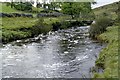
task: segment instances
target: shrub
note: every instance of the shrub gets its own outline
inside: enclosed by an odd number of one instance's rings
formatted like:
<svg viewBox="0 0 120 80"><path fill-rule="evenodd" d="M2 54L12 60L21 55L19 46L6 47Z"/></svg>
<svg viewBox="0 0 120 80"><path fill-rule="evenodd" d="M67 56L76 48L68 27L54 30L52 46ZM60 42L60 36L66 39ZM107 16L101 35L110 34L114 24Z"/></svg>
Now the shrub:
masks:
<svg viewBox="0 0 120 80"><path fill-rule="evenodd" d="M12 3L8 2L7 1L6 6L11 6L11 4Z"/></svg>
<svg viewBox="0 0 120 80"><path fill-rule="evenodd" d="M68 21L63 21L62 23L61 21L61 25L60 29L66 29L71 27L71 23Z"/></svg>
<svg viewBox="0 0 120 80"><path fill-rule="evenodd" d="M32 9L32 4L28 2L24 2L26 3L16 3L14 6L15 9L23 11L31 11Z"/></svg>
<svg viewBox="0 0 120 80"><path fill-rule="evenodd" d="M56 22L52 24L53 28L53 31L58 31L56 30L60 29L61 23L60 22Z"/></svg>
<svg viewBox="0 0 120 80"><path fill-rule="evenodd" d="M51 11L47 9L45 9L40 12L42 13L49 13Z"/></svg>
<svg viewBox="0 0 120 80"><path fill-rule="evenodd" d="M32 28L31 31L32 35L37 35L41 33L41 29L43 26L43 20L44 22L43 18L39 18L39 19L36 23Z"/></svg>
<svg viewBox="0 0 120 80"><path fill-rule="evenodd" d="M44 23L44 19L43 18L39 18L39 19L36 23L32 28L31 30L32 36L37 35L42 33L46 33L45 34L51 30L52 30L52 29L51 25Z"/></svg>
<svg viewBox="0 0 120 80"><path fill-rule="evenodd" d="M111 25L113 24L111 19L107 17L100 17L102 18L97 18L96 21L96 23L91 25L89 32L90 33L90 37L95 38L96 38L96 36L104 32L105 30L106 32L106 28L109 26L113 26Z"/></svg>

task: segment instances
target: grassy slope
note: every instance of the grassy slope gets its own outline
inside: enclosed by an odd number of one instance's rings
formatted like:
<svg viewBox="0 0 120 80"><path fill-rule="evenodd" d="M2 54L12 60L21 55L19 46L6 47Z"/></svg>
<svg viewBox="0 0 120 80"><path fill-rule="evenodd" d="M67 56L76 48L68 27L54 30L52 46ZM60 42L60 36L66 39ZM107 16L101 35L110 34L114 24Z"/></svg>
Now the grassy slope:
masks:
<svg viewBox="0 0 120 80"><path fill-rule="evenodd" d="M107 47L102 50L99 56L99 58L96 62L96 66L97 66L101 67L99 66L103 65L104 70L103 74L97 73L94 74L94 77L97 78L118 78L118 69L119 71L118 66L118 27L120 26L111 26L113 27L108 27L106 32L105 32L98 37L98 39L100 39L106 42L108 42L108 43ZM103 14L106 13L107 13L107 16L111 17L114 21L117 17L117 14L114 12L116 11L118 7L117 3L112 3L114 4L105 5L105 6L94 9L94 14L95 12L96 17L99 16L105 15Z"/></svg>
<svg viewBox="0 0 120 80"><path fill-rule="evenodd" d="M4 3L0 3L0 8L1 6L2 10L1 12L6 13L11 13L15 12L18 13L22 13L22 11L19 11L15 9L10 7L11 6L6 6L6 4Z"/></svg>
<svg viewBox="0 0 120 80"><path fill-rule="evenodd" d="M27 28L32 27L37 19L35 18L25 18L21 17L17 18L18 17L14 18L2 18L2 22L3 20L2 25L2 29L5 30L3 29L10 30L19 30L21 28Z"/></svg>
<svg viewBox="0 0 120 80"><path fill-rule="evenodd" d="M117 3L113 3L113 4L106 5L98 8L95 8L94 11L95 15L98 16L104 15L104 13L108 13L106 14L113 19L116 19L117 17L116 13L114 12L116 11L118 7Z"/></svg>
<svg viewBox="0 0 120 80"><path fill-rule="evenodd" d="M28 37L32 36L30 35L32 34L28 31L30 30L26 31L24 30L27 29L31 28L35 23L35 21L38 19L33 18L29 19L31 18L25 18L19 17L21 18L2 18L2 26L1 24L2 28L2 39L5 41L9 41L7 42L12 41L9 39L13 39L13 40L17 38L20 39Z"/></svg>
<svg viewBox="0 0 120 80"><path fill-rule="evenodd" d="M3 41L8 42L13 41L17 39L21 39L29 37L31 37L31 28L35 28L33 26L35 25L38 20L38 18L29 18L17 17L15 18L3 18L1 19L0 17L0 22L2 22L2 24L0 24L0 25L2 28L2 37ZM47 18L42 18L44 19L44 23L48 24L48 26L48 27L47 27L44 27L44 31L49 31L46 29L52 30L52 27L50 27L49 26L51 26L51 24L55 22L59 22L63 20L65 20L66 17L53 17L55 18L51 17L52 18L48 17L50 18L45 17Z"/></svg>
<svg viewBox="0 0 120 80"><path fill-rule="evenodd" d="M95 73L94 77L101 78L118 78L118 26L111 26L113 27L108 27L106 32L100 35L99 38L100 39L106 41L108 41L108 46L102 50L99 56L99 58L96 62L96 66L97 65L101 64L104 65L104 69L105 67L103 74L101 74Z"/></svg>
<svg viewBox="0 0 120 80"><path fill-rule="evenodd" d="M17 10L14 8L9 7L11 6L6 6L6 3L0 3L0 9L1 7L0 12L7 13L26 13L30 14L29 13L34 15L32 16L36 16L37 12L39 12L43 10L44 9L40 8L32 7L32 11L35 13L26 12Z"/></svg>

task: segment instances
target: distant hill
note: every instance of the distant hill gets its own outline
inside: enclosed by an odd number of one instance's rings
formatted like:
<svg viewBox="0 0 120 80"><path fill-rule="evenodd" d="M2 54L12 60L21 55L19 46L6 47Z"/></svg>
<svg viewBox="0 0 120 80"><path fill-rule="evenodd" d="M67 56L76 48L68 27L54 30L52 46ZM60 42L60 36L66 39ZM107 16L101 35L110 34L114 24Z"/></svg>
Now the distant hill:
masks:
<svg viewBox="0 0 120 80"><path fill-rule="evenodd" d="M118 8L118 3L117 2L110 4L106 5L93 9L94 12L96 16L102 16L102 15L111 17L112 19L116 19L117 17L116 11Z"/></svg>

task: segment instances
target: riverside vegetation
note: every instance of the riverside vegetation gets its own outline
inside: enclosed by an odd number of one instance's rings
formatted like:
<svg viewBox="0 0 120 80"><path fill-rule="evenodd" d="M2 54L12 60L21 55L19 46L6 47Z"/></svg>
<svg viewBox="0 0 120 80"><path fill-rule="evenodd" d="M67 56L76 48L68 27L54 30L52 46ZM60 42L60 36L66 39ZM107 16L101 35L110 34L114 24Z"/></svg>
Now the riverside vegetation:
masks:
<svg viewBox="0 0 120 80"><path fill-rule="evenodd" d="M103 49L100 53L100 55L96 62L96 67L101 68L104 70L103 73L94 72L94 78L118 78L118 43L118 30L119 26L117 22L116 24L116 14L114 13L110 15L106 15L108 14L112 10L113 13L113 8L108 11L108 13L103 13L104 12L104 8L99 8L101 9L95 9L94 11L96 16L97 16L96 20L96 24L91 25L90 32L90 37L94 39L96 39L102 42L108 43L107 47ZM69 22L64 20L68 19L72 19L71 18L70 16L61 16L59 17L50 17L32 18L17 17L13 18L1 18L1 20L2 24L0 24L2 27L2 32L1 30L2 36L2 41L5 43L19 39L23 39L25 38L32 37L36 36L41 33L45 34L50 31L52 30L65 29L71 27L71 25L74 26ZM102 15L105 14L103 15L108 17L104 17L99 18L98 15ZM12 11L17 12L16 11L16 10L14 11L13 8L9 11ZM73 14L75 13L72 13L72 17L73 19ZM112 16L112 19L109 17ZM103 12L100 11L103 10ZM82 25L82 23L79 24ZM17 11L19 12L18 9ZM110 6L109 8L111 8ZM66 8L65 10L67 10ZM22 12L21 10L20 12ZM69 15L71 15L70 13ZM106 7L105 8L106 10Z"/></svg>
<svg viewBox="0 0 120 80"><path fill-rule="evenodd" d="M80 21L65 21L65 19L70 19L70 17L68 16L61 16L59 17L52 17L46 18L48 17L32 18L19 17L11 18L3 18L1 19L2 25L1 23L2 29L2 39L3 43L7 43L18 39L23 39L31 37L37 36L37 35L42 33L45 34L50 31L55 31L59 29L65 29L75 26L80 25L78 26L84 25L84 23ZM88 25L92 22L86 24L88 24Z"/></svg>
<svg viewBox="0 0 120 80"><path fill-rule="evenodd" d="M95 72L94 75L95 78L118 78L118 30L119 26L117 26L113 25L113 21L112 23L110 19L109 21L109 18L104 18L106 17L97 19L95 24L91 25L90 32L90 37L94 38L92 39L97 39L99 41L103 43L108 43L106 48L103 49L100 53L99 57L96 62L96 68L100 69L101 67L104 70L103 73Z"/></svg>
<svg viewBox="0 0 120 80"><path fill-rule="evenodd" d="M71 27L76 25L76 23L68 21L64 21L66 20L70 20L71 18L69 15L71 15L73 16L73 13L67 12L70 14L68 15L63 15L62 15L58 17L54 17L54 14L52 14L53 16L46 17L42 16L44 17L39 17L39 18L36 16L38 13L33 13L35 12L34 10L38 10L36 12L40 12L42 13L43 12L46 14L51 13L51 11L54 12L57 10L53 10L53 7L49 8L51 9L46 9L45 6L41 12L41 9L40 11L41 8L40 7L35 9L30 5L29 4L31 3L1 3L2 9L2 11L1 15L3 15L2 13L7 13L8 15L7 17L5 17L1 18L2 25L1 23L2 29L2 39L3 43L7 43L18 39L22 39L30 37L32 37L36 36L41 33L45 34L46 33L53 30L63 29L67 28L68 24L70 28L71 25ZM83 6L78 6L80 5L79 4L73 3L71 4L74 4L78 5L77 7L81 7L83 8L82 11L86 11L84 10L88 9L88 13L90 11L88 6L90 6L90 4L83 3L79 3ZM13 16L14 13L16 14L19 15L25 15L26 13L26 12L30 14L30 15L34 15L33 19L31 16L31 18L20 16L21 17L16 16L18 17L10 17L9 18L9 13L10 15L11 16L11 12ZM78 12L73 12L77 15L79 14L79 10ZM77 21L79 22L79 25L83 25L82 22ZM66 12L66 8L65 10L62 10L62 12ZM88 5L87 7L83 7L84 5ZM53 5L54 4L52 3L48 5L52 5L51 4ZM68 3L62 3L65 5ZM25 5L29 5L29 7L28 7ZM64 6L63 7L64 9Z"/></svg>
<svg viewBox="0 0 120 80"><path fill-rule="evenodd" d="M95 78L118 78L118 69L119 71L118 66L118 55L119 57L118 52L118 46L119 48L118 43L118 30L119 26L110 26L112 27L108 27L106 32L103 33L98 36L98 39L104 41L104 42L108 42L108 43L107 47L103 49L100 53L98 60L96 62L96 66L105 70L104 71L102 74L96 73L94 75Z"/></svg>
<svg viewBox="0 0 120 80"><path fill-rule="evenodd" d="M2 19L1 23L2 21L1 27L2 25L2 41L5 42L9 42L14 40L27 38L30 37L34 37L32 36L37 35L41 33L45 33L51 30L52 30L52 23L54 23L54 22L62 20L64 18L39 18L41 19L35 18L29 18L20 17L16 18L2 18L1 21Z"/></svg>
<svg viewBox="0 0 120 80"><path fill-rule="evenodd" d="M108 80L110 79L107 79L108 78L112 78L110 80L115 80L118 80L119 72L118 58L119 56L118 52L119 44L118 46L119 41L118 36L118 31L120 26L119 22L120 18L119 20L120 17L116 15L119 13L119 9L118 4L119 6L120 2L115 3L111 4L95 9L94 12L97 18L96 23L97 24L93 24L91 27L90 33L91 37L95 38L103 43L107 43L107 47L103 49L100 53L99 57L96 62L96 68L100 69L101 67L103 70L103 72L101 73L95 71L94 74L94 78L105 78L107 78L106 79L105 80ZM113 5L116 4L115 6ZM112 13L110 14L107 13Z"/></svg>

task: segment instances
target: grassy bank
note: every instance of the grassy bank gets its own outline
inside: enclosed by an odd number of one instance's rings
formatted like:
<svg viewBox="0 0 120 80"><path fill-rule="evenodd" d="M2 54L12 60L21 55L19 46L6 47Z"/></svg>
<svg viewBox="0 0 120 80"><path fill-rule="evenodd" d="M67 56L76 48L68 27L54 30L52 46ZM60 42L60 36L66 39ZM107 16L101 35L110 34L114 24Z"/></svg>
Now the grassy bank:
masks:
<svg viewBox="0 0 120 80"><path fill-rule="evenodd" d="M104 41L104 42L108 42L108 43L107 47L102 50L97 61L96 62L96 66L104 69L104 72L102 73L96 73L94 74L94 78L118 78L118 69L119 71L118 66L118 26L111 26L113 27L108 27L106 32L105 32L98 37L98 39Z"/></svg>
<svg viewBox="0 0 120 80"><path fill-rule="evenodd" d="M40 23L38 23L39 19L42 19L40 18L27 18L21 17L9 18L5 17L7 18L0 18L0 22L2 22L2 24L0 24L2 28L2 34L1 38L2 36L2 41L6 43L9 42L19 39L22 39L30 37L34 37L34 36L39 34L42 33L46 33L51 30L53 29L52 24L54 23L63 21L69 17L65 17L61 16L63 17L44 17L42 18L43 22L42 24L40 20Z"/></svg>
<svg viewBox="0 0 120 80"><path fill-rule="evenodd" d="M2 21L1 27L2 25L2 38L3 42L8 42L18 39L22 39L28 37L32 36L31 35L30 28L34 25L36 20L38 19L34 18L25 18L19 17L21 18L2 18L1 21L2 19L1 23Z"/></svg>

